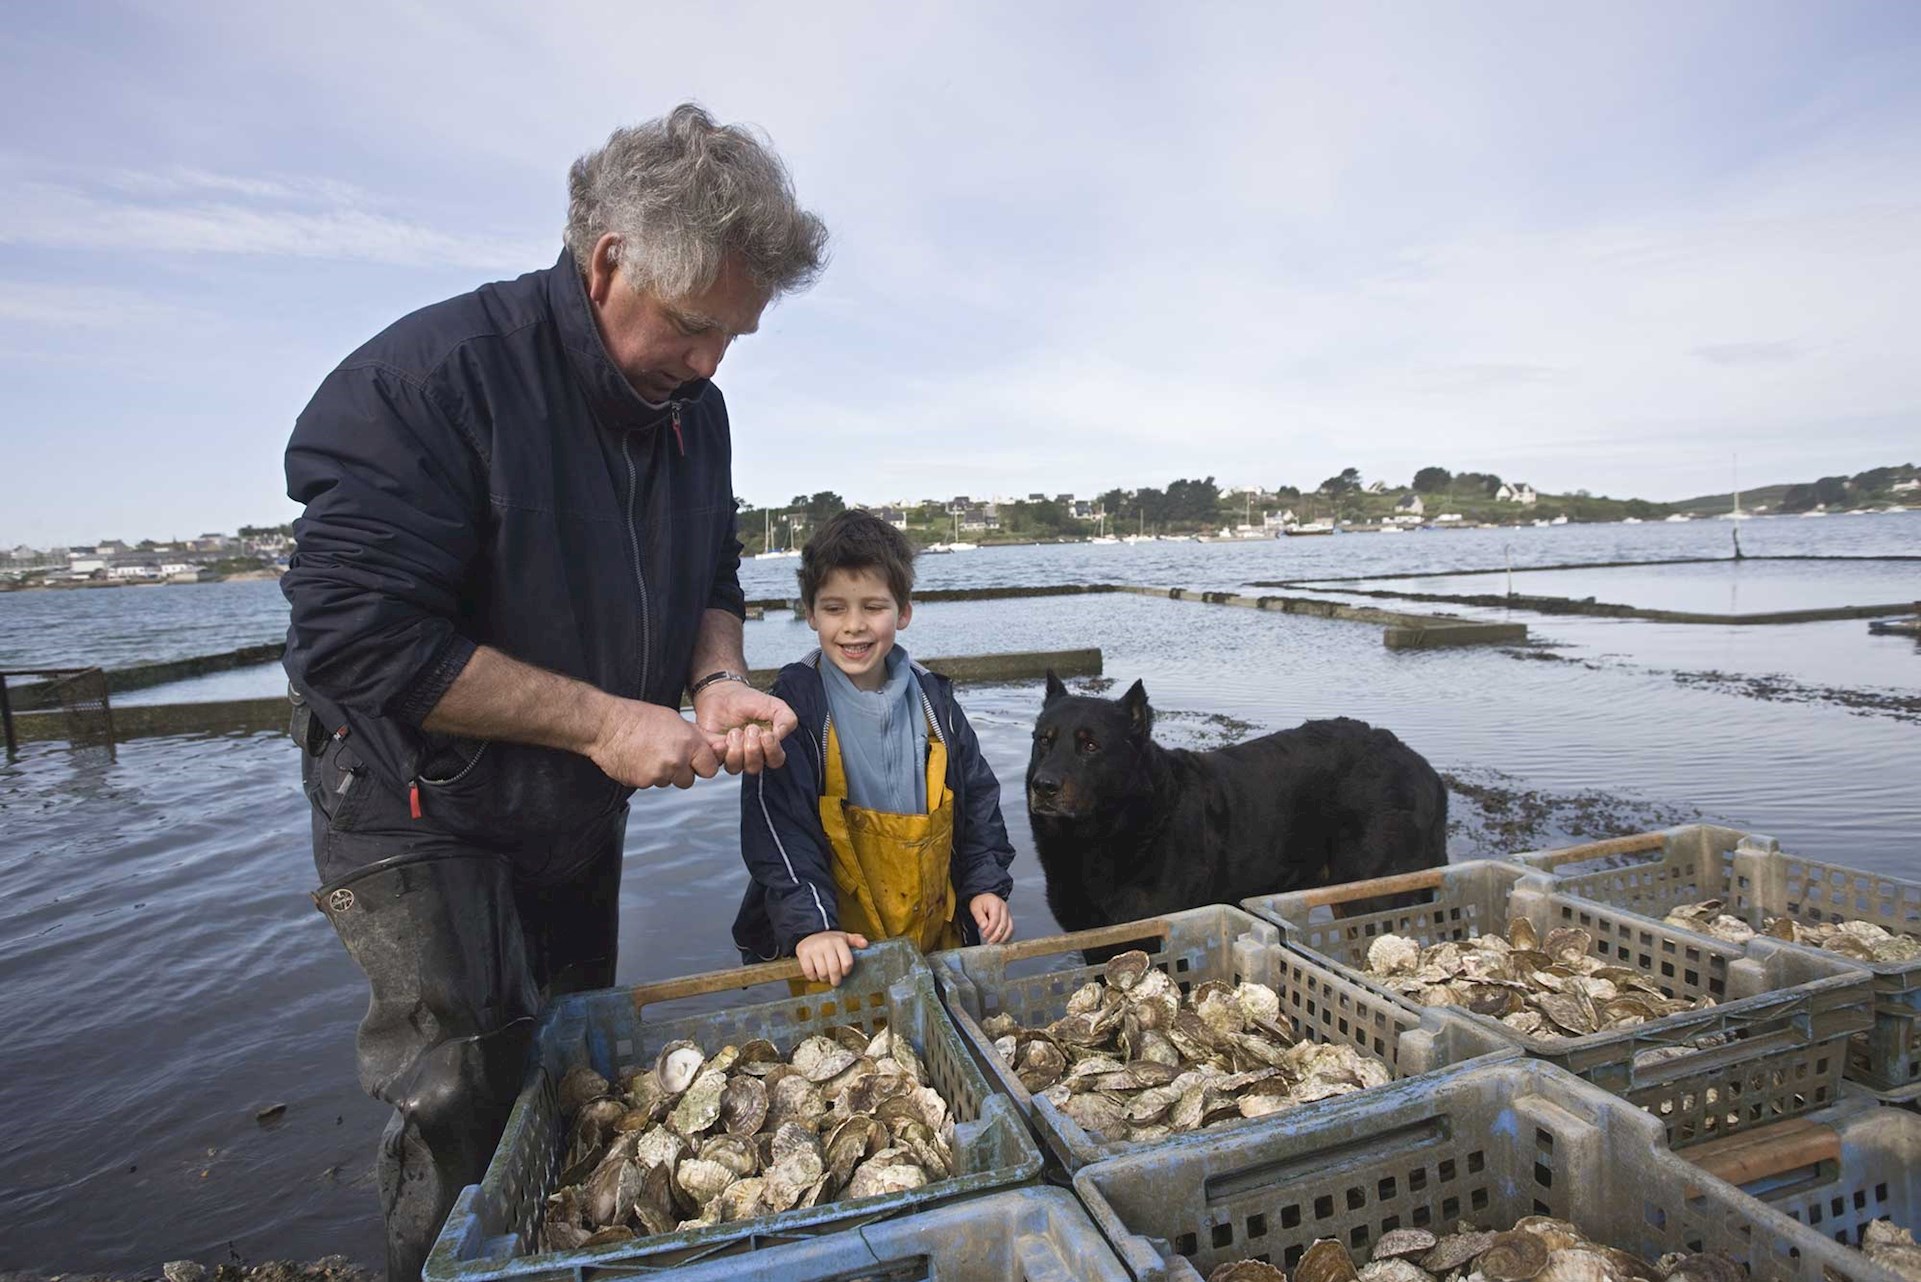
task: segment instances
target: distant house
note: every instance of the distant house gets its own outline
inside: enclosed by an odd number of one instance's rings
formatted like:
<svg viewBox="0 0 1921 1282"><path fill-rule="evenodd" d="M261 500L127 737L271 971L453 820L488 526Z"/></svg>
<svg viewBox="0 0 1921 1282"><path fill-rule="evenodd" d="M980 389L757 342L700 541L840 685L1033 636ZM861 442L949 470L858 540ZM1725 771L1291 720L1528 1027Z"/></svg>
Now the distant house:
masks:
<svg viewBox="0 0 1921 1282"><path fill-rule="evenodd" d="M76 555L71 558L68 567L70 573L76 577L89 577L96 573L104 573L107 569L107 560L103 557L91 555Z"/></svg>
<svg viewBox="0 0 1921 1282"><path fill-rule="evenodd" d="M960 515L960 528L964 531L983 531L999 529L1001 522L993 505L976 505Z"/></svg>
<svg viewBox="0 0 1921 1282"><path fill-rule="evenodd" d="M1410 515L1418 518L1424 515L1424 502L1418 494L1409 493L1398 500L1395 505L1395 513Z"/></svg>
<svg viewBox="0 0 1921 1282"><path fill-rule="evenodd" d="M951 514L965 513L973 504L969 496L956 496L947 502L946 509Z"/></svg>
<svg viewBox="0 0 1921 1282"><path fill-rule="evenodd" d="M1904 480L1894 482L1890 489L1896 493L1914 492L1921 489L1921 478L1909 478Z"/></svg>
<svg viewBox="0 0 1921 1282"><path fill-rule="evenodd" d="M1498 501L1513 502L1530 506L1537 502L1537 494L1531 486L1525 483L1503 483L1496 492L1494 497Z"/></svg>
<svg viewBox="0 0 1921 1282"><path fill-rule="evenodd" d="M1278 529L1298 523L1295 513L1290 509L1279 512L1264 513L1262 517L1262 525L1264 529L1272 530Z"/></svg>
<svg viewBox="0 0 1921 1282"><path fill-rule="evenodd" d="M107 570L107 577L117 580L148 580L161 578L161 573L157 565L145 562L114 565Z"/></svg>
<svg viewBox="0 0 1921 1282"><path fill-rule="evenodd" d="M883 521L899 530L905 531L907 527L907 515L901 508L892 506L884 506L874 510L874 514Z"/></svg>
<svg viewBox="0 0 1921 1282"><path fill-rule="evenodd" d="M1069 507L1074 518L1080 520L1093 520L1099 515L1098 506L1094 500L1069 498L1062 501Z"/></svg>
<svg viewBox="0 0 1921 1282"><path fill-rule="evenodd" d="M1463 518L1460 513L1441 513L1436 519L1437 523L1451 524L1463 522Z"/></svg>

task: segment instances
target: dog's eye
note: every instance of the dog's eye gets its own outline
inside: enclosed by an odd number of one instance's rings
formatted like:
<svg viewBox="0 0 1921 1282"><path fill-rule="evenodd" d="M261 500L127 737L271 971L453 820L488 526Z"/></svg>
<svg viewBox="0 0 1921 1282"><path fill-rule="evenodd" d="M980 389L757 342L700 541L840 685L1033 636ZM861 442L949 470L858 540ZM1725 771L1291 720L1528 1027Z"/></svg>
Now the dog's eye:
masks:
<svg viewBox="0 0 1921 1282"><path fill-rule="evenodd" d="M1078 746L1080 752L1085 755L1092 755L1097 753L1101 750L1099 744L1091 738L1083 738Z"/></svg>
<svg viewBox="0 0 1921 1282"><path fill-rule="evenodd" d="M1053 735L1051 731L1035 731L1032 736L1035 743L1043 747L1051 745L1053 739Z"/></svg>

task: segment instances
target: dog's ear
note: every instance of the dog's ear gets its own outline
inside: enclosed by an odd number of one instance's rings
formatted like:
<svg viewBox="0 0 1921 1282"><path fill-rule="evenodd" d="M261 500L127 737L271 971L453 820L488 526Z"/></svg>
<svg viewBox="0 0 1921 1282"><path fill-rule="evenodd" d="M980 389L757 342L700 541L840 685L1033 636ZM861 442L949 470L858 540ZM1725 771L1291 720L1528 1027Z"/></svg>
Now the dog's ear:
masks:
<svg viewBox="0 0 1921 1282"><path fill-rule="evenodd" d="M1151 732L1153 714L1143 682L1137 679L1120 700L1122 707L1128 714L1133 732L1142 737L1147 737Z"/></svg>
<svg viewBox="0 0 1921 1282"><path fill-rule="evenodd" d="M1044 698L1044 706L1068 695L1069 691L1051 668L1046 671L1046 688Z"/></svg>

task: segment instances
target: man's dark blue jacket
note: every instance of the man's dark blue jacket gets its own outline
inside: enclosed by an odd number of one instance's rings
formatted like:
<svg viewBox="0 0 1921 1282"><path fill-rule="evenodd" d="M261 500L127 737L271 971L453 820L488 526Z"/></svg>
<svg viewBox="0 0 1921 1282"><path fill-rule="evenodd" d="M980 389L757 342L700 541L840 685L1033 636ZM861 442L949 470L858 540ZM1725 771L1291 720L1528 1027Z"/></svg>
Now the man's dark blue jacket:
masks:
<svg viewBox="0 0 1921 1282"><path fill-rule="evenodd" d="M605 351L573 259L564 251L556 265L437 304L405 317L350 356L326 378L298 420L285 456L289 496L306 506L282 589L293 607L285 667L328 731L349 729L340 746L393 789L419 782L424 824L500 843L572 830L622 804L629 793L581 755L431 734L420 726L480 644L622 696L678 708L702 614L709 607L742 614L728 420L720 391L704 379L681 387L665 409L641 401Z"/></svg>
<svg viewBox="0 0 1921 1282"><path fill-rule="evenodd" d="M825 787L824 748L829 709L817 664L826 661L818 651L781 669L772 691L794 710L799 726L784 740L785 766L741 778L741 850L751 876L734 928L734 940L748 963L792 954L802 937L839 926L832 854L817 806ZM966 943L978 943L978 931L966 906L975 895L991 892L1007 899L1014 887L1008 868L1014 856L1000 811L1000 786L953 694L951 681L915 663L912 667L927 710L947 750L947 786L954 794L954 834L949 876L957 892L958 920Z"/></svg>

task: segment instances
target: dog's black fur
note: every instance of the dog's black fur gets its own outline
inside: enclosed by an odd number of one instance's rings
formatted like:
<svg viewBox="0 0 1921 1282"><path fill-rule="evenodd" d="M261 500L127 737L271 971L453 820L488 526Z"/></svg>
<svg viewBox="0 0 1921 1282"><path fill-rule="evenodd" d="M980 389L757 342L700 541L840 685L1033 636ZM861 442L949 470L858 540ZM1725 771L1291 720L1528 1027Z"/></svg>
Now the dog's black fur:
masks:
<svg viewBox="0 0 1921 1282"><path fill-rule="evenodd" d="M1026 777L1029 820L1046 877L1048 906L1063 929L1075 931L1250 897L1409 872L1446 863L1447 788L1429 763L1388 731L1348 718L1324 719L1206 753L1161 747L1151 739L1152 709L1138 680L1119 700L1072 695L1051 671Z"/></svg>

